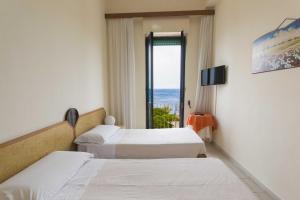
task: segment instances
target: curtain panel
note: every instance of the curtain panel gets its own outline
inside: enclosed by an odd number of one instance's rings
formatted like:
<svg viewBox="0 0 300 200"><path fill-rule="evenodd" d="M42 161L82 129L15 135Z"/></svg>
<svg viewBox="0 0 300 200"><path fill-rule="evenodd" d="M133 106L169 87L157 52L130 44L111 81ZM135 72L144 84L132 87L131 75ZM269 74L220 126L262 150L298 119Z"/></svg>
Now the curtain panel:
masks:
<svg viewBox="0 0 300 200"><path fill-rule="evenodd" d="M108 71L109 75L109 83L110 103L109 110L111 115L115 116L118 125L122 125L128 128L134 128L136 124L135 111L135 64L134 41L134 24L133 19L111 19L107 21L108 31L108 61L109 67Z"/></svg>
<svg viewBox="0 0 300 200"><path fill-rule="evenodd" d="M212 59L213 37L213 16L202 16L200 19L199 40L198 61L198 74L196 94L195 100L194 111L197 112L205 113L207 112L211 113L213 109L213 90L212 86L207 86L205 87L201 86L201 70L204 69L208 68L212 66Z"/></svg>

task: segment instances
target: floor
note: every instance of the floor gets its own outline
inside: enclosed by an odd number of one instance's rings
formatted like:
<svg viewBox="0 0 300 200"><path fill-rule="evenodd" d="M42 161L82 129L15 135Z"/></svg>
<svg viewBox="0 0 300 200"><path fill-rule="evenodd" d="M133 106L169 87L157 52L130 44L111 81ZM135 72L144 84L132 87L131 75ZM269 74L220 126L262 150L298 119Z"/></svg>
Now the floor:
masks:
<svg viewBox="0 0 300 200"><path fill-rule="evenodd" d="M226 156L220 151L212 144L206 144L207 154L208 157L212 157L217 158L221 160L238 176L249 188L258 198L260 200L275 200L271 197L258 185L237 166Z"/></svg>

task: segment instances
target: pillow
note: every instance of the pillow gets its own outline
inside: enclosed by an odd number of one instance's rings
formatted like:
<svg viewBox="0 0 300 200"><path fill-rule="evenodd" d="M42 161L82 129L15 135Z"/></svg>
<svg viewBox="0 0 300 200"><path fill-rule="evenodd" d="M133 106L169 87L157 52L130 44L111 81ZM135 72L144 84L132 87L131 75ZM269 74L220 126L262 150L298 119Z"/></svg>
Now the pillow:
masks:
<svg viewBox="0 0 300 200"><path fill-rule="evenodd" d="M99 125L94 128L76 138L74 142L77 144L85 143L102 144L110 138L116 131L120 129L120 127L112 125Z"/></svg>
<svg viewBox="0 0 300 200"><path fill-rule="evenodd" d="M27 168L17 174L6 181L0 185L0 199L6 200L7 199L38 200L47 200L52 198L78 171L85 163L93 157L93 155L89 153L83 152L59 151L51 153Z"/></svg>

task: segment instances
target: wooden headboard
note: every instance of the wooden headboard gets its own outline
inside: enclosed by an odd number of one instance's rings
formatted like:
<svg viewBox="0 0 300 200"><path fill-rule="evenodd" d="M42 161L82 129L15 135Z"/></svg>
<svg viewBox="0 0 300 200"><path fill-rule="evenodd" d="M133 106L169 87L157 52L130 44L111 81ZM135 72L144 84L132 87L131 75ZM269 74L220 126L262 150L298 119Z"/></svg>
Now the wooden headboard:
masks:
<svg viewBox="0 0 300 200"><path fill-rule="evenodd" d="M0 144L0 183L22 170L51 152L59 150L72 150L73 145L72 143L74 138L73 134L73 130L71 126L66 122L62 122L40 130L31 133L26 135L4 143Z"/></svg>
<svg viewBox="0 0 300 200"><path fill-rule="evenodd" d="M21 171L43 157L49 153L54 151L65 150L75 150L75 145L73 145L74 135L78 135L77 136L103 122L105 117L105 110L101 108L94 111L84 114L80 116L75 129L71 126L65 121L34 132L28 134L4 143L0 144L0 183Z"/></svg>
<svg viewBox="0 0 300 200"><path fill-rule="evenodd" d="M89 130L102 123L103 125L106 114L106 113L103 107L94 111L84 114L80 116L75 127L75 133L76 137L80 136L80 135Z"/></svg>

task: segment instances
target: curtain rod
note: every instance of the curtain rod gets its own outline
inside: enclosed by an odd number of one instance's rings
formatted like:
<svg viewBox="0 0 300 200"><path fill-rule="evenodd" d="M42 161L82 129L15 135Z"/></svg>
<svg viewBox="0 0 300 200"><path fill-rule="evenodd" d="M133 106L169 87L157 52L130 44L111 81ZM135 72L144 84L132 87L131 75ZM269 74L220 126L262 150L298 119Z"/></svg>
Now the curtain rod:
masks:
<svg viewBox="0 0 300 200"><path fill-rule="evenodd" d="M212 10L188 10L186 11L172 11L154 12L146 12L128 13L109 13L105 14L105 18L107 19L118 18L126 18L145 17L164 17L179 16L198 15L214 15L216 11Z"/></svg>

